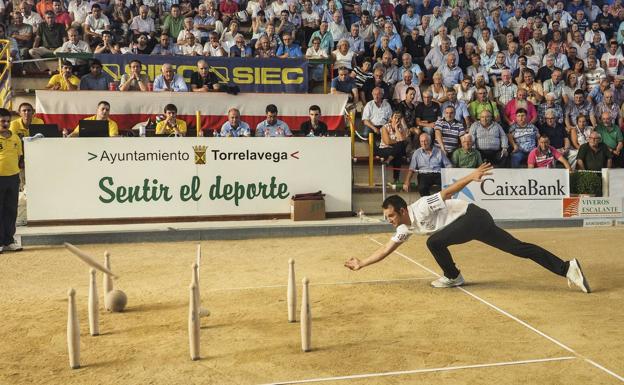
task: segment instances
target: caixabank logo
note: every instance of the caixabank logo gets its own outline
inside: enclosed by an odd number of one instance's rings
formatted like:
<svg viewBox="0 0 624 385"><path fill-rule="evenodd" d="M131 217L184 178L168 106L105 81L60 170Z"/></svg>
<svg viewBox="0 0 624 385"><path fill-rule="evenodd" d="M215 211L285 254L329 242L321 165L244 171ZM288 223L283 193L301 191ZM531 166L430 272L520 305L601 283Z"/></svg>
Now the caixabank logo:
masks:
<svg viewBox="0 0 624 385"><path fill-rule="evenodd" d="M275 163L285 161L291 158L296 160L300 159L300 151L298 150L290 153L287 151L255 151L251 150L229 151L218 149L208 149L208 147L204 145L193 145L194 159L194 163L197 165L203 165L207 164L208 160L215 161L269 161Z"/></svg>

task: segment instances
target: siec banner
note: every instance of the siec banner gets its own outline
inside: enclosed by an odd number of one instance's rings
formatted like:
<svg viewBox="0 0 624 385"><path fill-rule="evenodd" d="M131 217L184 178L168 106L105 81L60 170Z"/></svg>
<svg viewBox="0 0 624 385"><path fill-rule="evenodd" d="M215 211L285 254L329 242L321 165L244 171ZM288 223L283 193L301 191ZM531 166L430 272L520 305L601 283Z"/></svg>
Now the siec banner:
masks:
<svg viewBox="0 0 624 385"><path fill-rule="evenodd" d="M307 60L295 58L291 59L272 59L221 57L140 55L125 54L121 55L109 54L99 54L93 56L103 63L103 67L106 72L118 81L124 73L129 73L129 64L132 59L140 60L142 64L142 72L153 81L155 77L161 74L161 66L165 63L172 64L175 72L185 78L188 85L193 72L197 71L197 62L204 59L210 67L210 71L214 73L221 83L238 86L242 92L279 93L306 93L308 89L308 67Z"/></svg>
<svg viewBox="0 0 624 385"><path fill-rule="evenodd" d="M473 182L456 194L455 198L462 199L488 210L495 219L553 219L562 218L562 199L569 196L569 176L567 170L563 169L494 169L491 175L485 176L479 183ZM446 187L470 173L473 169L449 168L442 170L442 185Z"/></svg>
<svg viewBox="0 0 624 385"><path fill-rule="evenodd" d="M47 138L25 142L29 221L54 221L155 218L214 217L289 214L291 195L322 190L325 194L326 212L351 212L351 170L349 138L338 138L72 138Z"/></svg>

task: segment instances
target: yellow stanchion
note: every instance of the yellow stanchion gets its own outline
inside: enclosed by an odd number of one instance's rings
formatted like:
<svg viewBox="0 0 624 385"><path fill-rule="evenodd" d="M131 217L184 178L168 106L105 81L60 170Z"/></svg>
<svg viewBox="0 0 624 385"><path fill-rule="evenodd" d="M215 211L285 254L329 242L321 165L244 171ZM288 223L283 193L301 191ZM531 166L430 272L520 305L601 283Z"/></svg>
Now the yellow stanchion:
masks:
<svg viewBox="0 0 624 385"><path fill-rule="evenodd" d="M372 187L374 186L373 174L374 152L374 137L373 133L369 133L368 139L369 149L369 186Z"/></svg>
<svg viewBox="0 0 624 385"><path fill-rule="evenodd" d="M349 124L350 130L351 148L351 152L353 158L355 155L355 111L353 110L348 113Z"/></svg>
<svg viewBox="0 0 624 385"><path fill-rule="evenodd" d="M203 136L203 134L201 128L201 116L200 111L196 111L196 136L198 137Z"/></svg>

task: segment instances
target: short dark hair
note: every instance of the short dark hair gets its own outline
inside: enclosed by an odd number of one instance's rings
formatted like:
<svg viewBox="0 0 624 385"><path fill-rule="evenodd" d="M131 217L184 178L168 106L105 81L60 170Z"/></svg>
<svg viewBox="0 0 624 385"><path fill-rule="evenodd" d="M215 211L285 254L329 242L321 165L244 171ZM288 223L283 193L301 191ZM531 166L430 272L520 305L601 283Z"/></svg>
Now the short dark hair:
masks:
<svg viewBox="0 0 624 385"><path fill-rule="evenodd" d="M171 111L176 113L177 115L178 110L175 104L169 103L164 108L164 112Z"/></svg>
<svg viewBox="0 0 624 385"><path fill-rule="evenodd" d="M309 107L309 111L315 111L319 112L320 115L321 111L321 110L319 106L317 105L312 105Z"/></svg>
<svg viewBox="0 0 624 385"><path fill-rule="evenodd" d="M132 63L136 63L140 65L141 66L142 66L142 62L140 60L136 59L132 59L129 63L129 65L134 64Z"/></svg>
<svg viewBox="0 0 624 385"><path fill-rule="evenodd" d="M390 196L389 196L383 201L382 206L383 209L388 209L391 205L394 209L394 210L398 212L401 208L407 208L407 204L403 198L397 195L392 195Z"/></svg>
<svg viewBox="0 0 624 385"><path fill-rule="evenodd" d="M23 107L29 107L34 110L34 109L33 105L27 102L22 102L24 103L21 103L18 107L17 111L19 112L22 108Z"/></svg>
<svg viewBox="0 0 624 385"><path fill-rule="evenodd" d="M98 102L97 106L99 107L101 105L105 105L110 108L110 103L106 101L101 101L99 102Z"/></svg>
<svg viewBox="0 0 624 385"><path fill-rule="evenodd" d="M584 91L580 89L577 89L574 93L574 95L580 95L584 96Z"/></svg>
<svg viewBox="0 0 624 385"><path fill-rule="evenodd" d="M0 117L11 117L11 113L8 109L2 108L0 108Z"/></svg>
<svg viewBox="0 0 624 385"><path fill-rule="evenodd" d="M277 114L278 113L278 109L277 109L276 105L272 104L270 104L266 106L265 112L268 113L273 113Z"/></svg>
<svg viewBox="0 0 624 385"><path fill-rule="evenodd" d="M97 65L101 67L103 66L101 61L98 59L93 59L91 60L89 65L92 66Z"/></svg>
<svg viewBox="0 0 624 385"><path fill-rule="evenodd" d="M91 8L91 10L97 9L101 10L101 6L98 4L93 4Z"/></svg>
<svg viewBox="0 0 624 385"><path fill-rule="evenodd" d="M527 110L523 108L518 108L516 111L516 115L519 114L527 114Z"/></svg>

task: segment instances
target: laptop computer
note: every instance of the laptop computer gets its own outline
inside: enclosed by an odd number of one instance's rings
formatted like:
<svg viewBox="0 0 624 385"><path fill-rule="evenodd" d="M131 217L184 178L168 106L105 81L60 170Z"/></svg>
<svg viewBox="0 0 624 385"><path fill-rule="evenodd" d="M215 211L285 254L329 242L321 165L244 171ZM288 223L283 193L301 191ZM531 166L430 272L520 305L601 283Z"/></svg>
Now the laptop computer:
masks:
<svg viewBox="0 0 624 385"><path fill-rule="evenodd" d="M109 137L108 120L79 120L79 137Z"/></svg>
<svg viewBox="0 0 624 385"><path fill-rule="evenodd" d="M63 137L59 129L57 124L32 124L29 128L29 132L31 137L37 135L35 134L40 134L47 138L50 137Z"/></svg>

